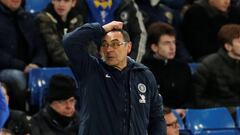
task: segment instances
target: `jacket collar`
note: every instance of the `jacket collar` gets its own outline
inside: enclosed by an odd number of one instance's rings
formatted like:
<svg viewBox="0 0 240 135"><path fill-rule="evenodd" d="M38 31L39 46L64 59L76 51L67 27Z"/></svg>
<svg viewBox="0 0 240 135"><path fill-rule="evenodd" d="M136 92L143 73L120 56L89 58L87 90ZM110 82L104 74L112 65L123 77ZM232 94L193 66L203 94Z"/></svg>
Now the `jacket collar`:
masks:
<svg viewBox="0 0 240 135"><path fill-rule="evenodd" d="M240 60L234 59L229 56L225 50L221 48L221 49L218 50L218 55L219 53L220 57L222 57L227 64L228 62L228 66L229 64L232 68L233 67L237 65L240 65Z"/></svg>
<svg viewBox="0 0 240 135"><path fill-rule="evenodd" d="M144 65L140 63L138 63L134 60L132 58L128 57L128 66L132 66L132 69L135 70L146 70L149 68Z"/></svg>

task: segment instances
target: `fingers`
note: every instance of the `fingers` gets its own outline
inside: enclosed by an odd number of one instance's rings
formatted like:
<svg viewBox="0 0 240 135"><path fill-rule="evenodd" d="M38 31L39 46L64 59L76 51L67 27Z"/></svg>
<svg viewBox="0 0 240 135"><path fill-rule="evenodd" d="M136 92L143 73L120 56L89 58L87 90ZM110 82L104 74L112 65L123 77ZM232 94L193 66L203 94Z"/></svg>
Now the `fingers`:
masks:
<svg viewBox="0 0 240 135"><path fill-rule="evenodd" d="M107 32L108 32L114 29L122 29L123 27L123 23L119 21L113 21L109 23L102 26L106 33Z"/></svg>
<svg viewBox="0 0 240 135"><path fill-rule="evenodd" d="M24 70L24 73L28 73L31 69L38 68L39 66L35 64L30 64L26 66Z"/></svg>

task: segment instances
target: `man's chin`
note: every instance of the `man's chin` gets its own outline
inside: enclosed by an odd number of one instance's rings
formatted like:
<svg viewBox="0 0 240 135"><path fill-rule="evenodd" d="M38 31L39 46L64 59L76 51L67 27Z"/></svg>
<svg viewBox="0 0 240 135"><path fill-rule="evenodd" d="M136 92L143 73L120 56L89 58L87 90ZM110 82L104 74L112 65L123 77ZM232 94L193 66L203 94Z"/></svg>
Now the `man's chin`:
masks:
<svg viewBox="0 0 240 135"><path fill-rule="evenodd" d="M110 61L105 61L106 64L110 66L114 66L116 64L114 62Z"/></svg>

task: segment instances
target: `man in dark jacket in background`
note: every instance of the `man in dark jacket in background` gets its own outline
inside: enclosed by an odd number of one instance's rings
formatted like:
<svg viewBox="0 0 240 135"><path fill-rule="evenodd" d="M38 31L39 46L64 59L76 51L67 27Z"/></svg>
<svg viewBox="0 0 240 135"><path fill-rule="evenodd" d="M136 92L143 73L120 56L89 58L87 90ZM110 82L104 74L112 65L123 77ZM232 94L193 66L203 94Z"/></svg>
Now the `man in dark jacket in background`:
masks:
<svg viewBox="0 0 240 135"><path fill-rule="evenodd" d="M191 107L190 104L192 104L193 100L192 82L191 71L187 63L175 59L176 49L176 34L174 28L170 25L165 23L157 22L149 26L148 30L147 47L147 52L142 61L142 63L148 67L153 73L157 81L158 88L159 92L163 97L163 102L165 106L172 108L186 108Z"/></svg>
<svg viewBox="0 0 240 135"><path fill-rule="evenodd" d="M216 53L219 48L220 47L217 41L217 34L219 30L222 26L226 24L230 21L228 13L228 9L230 5L230 0L197 0L186 12L183 21L182 27L183 41L184 41L189 52L192 56L195 61L200 61L206 56L212 53Z"/></svg>
<svg viewBox="0 0 240 135"><path fill-rule="evenodd" d="M240 95L239 97L240 89L240 49L240 25L236 24L229 24L223 26L220 30L218 35L219 35L220 42L222 46L219 51L213 54L206 57L199 65L194 75L194 86L198 107L227 107L231 108L240 105Z"/></svg>
<svg viewBox="0 0 240 135"><path fill-rule="evenodd" d="M126 31L122 30L123 26L122 22L114 21L102 26L98 23L87 24L66 35L63 41L66 53L67 54L72 65L72 69L79 82L80 92L79 94L80 98L80 124L79 135L160 135L166 135L166 127L163 115L163 108L161 95L158 93L155 78L148 68L136 62L127 56L130 53L132 45L129 36ZM94 40L98 46L102 59L93 56L87 53L86 46L89 45L88 42Z"/></svg>
<svg viewBox="0 0 240 135"><path fill-rule="evenodd" d="M38 113L34 116L33 117L31 122L32 126L32 135L77 135L79 127L79 119L78 114L75 109L76 101L76 87L75 80L69 76L64 75L60 74L56 74L50 79L49 88L47 92L46 98L47 102L46 106Z"/></svg>
<svg viewBox="0 0 240 135"><path fill-rule="evenodd" d="M13 96L12 101L15 104L10 103L11 108L24 110L25 101L25 97L23 92L26 88L26 81L25 76L31 69L40 67L46 65L47 61L46 53L43 45L33 20L30 14L24 11L21 6L23 0L0 0L0 60L0 80L5 83L9 84L11 86L14 94L9 96Z"/></svg>

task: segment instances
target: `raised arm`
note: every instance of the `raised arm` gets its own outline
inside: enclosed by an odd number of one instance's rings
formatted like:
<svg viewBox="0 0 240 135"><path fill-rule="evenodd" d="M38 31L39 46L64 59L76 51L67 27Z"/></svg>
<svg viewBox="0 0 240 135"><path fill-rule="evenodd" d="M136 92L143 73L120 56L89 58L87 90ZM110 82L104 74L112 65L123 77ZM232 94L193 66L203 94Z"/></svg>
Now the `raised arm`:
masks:
<svg viewBox="0 0 240 135"><path fill-rule="evenodd" d="M121 29L123 24L122 23L122 22L113 21L113 22L107 24L103 26L102 26L98 23L89 23L82 26L78 28L74 31L66 35L63 39L64 48L67 55L73 68L82 76L84 76L92 72L92 69L97 67L99 62L97 58L93 56L88 53L87 49L86 49L90 42L94 41L96 44L100 46L101 42L102 39L106 32L108 32L114 29Z"/></svg>

